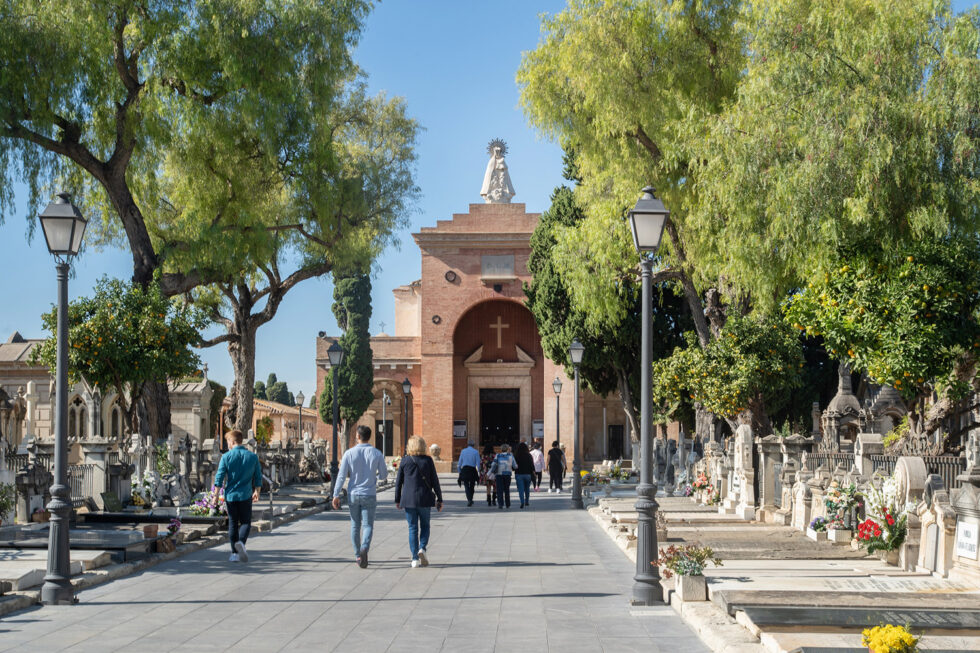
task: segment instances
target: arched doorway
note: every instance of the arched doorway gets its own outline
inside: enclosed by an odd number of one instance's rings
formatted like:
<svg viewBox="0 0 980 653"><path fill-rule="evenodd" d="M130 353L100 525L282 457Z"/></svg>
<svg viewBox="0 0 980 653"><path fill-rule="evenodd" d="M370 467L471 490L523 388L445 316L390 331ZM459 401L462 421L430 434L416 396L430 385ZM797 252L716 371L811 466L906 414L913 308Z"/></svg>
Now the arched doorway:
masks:
<svg viewBox="0 0 980 653"><path fill-rule="evenodd" d="M532 437L534 419L540 419L543 410L542 383L543 354L537 329L533 317L526 307L513 300L488 300L471 307L457 322L453 337L454 387L453 405L455 450L468 440L475 440L481 448L489 444L496 447L504 443L514 445L522 439Z"/></svg>

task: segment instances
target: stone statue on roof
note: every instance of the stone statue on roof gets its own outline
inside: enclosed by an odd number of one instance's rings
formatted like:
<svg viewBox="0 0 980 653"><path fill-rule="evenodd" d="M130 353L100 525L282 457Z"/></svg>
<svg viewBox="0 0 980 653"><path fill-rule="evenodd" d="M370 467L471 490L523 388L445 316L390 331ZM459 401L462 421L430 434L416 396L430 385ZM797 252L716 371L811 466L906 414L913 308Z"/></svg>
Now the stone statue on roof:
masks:
<svg viewBox="0 0 980 653"><path fill-rule="evenodd" d="M482 187L480 193L487 203L510 203L511 199L515 194L511 181L506 163L504 159L507 149L505 142L500 139L494 139L488 144L487 151L490 156L486 169Z"/></svg>

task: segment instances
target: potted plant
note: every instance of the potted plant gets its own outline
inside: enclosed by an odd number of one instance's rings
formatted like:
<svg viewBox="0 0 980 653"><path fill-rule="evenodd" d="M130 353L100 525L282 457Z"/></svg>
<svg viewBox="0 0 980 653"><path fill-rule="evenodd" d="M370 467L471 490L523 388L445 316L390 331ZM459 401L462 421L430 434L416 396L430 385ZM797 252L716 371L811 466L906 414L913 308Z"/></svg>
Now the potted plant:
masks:
<svg viewBox="0 0 980 653"><path fill-rule="evenodd" d="M907 627L883 624L876 627L862 631L862 645L868 647L869 653L915 653L919 651L918 644L920 639L908 631Z"/></svg>
<svg viewBox="0 0 980 653"><path fill-rule="evenodd" d="M702 601L707 600L706 581L703 575L704 568L709 562L719 567L723 564L710 547L694 544L679 547L674 545L660 550L660 557L655 564L659 565L665 578L670 578L676 574L675 592L680 601Z"/></svg>
<svg viewBox="0 0 980 653"><path fill-rule="evenodd" d="M899 549L904 542L907 534L907 514L904 508L898 505L898 488L894 477L885 478L878 476L881 481L877 486L874 481L869 485L866 496L866 519L858 525L857 541L866 548L868 554L875 554L889 564L898 565Z"/></svg>
<svg viewBox="0 0 980 653"><path fill-rule="evenodd" d="M817 542L826 541L828 537L827 531L828 523L829 523L827 519L821 516L817 516L812 519L807 529L806 533L807 537Z"/></svg>
<svg viewBox="0 0 980 653"><path fill-rule="evenodd" d="M0 525L2 525L7 518L14 510L15 506L15 486L12 484L0 483ZM12 515L9 521L13 521Z"/></svg>
<svg viewBox="0 0 980 653"><path fill-rule="evenodd" d="M46 509L42 507L37 507L33 512L31 516L31 521L35 523L44 523L49 522L51 517L50 513Z"/></svg>

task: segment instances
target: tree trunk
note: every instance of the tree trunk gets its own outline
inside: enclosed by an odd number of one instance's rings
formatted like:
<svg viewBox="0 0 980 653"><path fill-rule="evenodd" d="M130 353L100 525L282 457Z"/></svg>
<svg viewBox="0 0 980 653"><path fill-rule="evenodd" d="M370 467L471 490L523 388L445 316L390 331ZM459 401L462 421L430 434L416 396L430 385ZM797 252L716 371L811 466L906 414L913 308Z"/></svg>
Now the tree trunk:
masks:
<svg viewBox="0 0 980 653"><path fill-rule="evenodd" d="M155 439L167 439L172 430L171 417L171 404L169 396L169 388L167 382L147 382L144 386L142 397L146 410L148 423L146 427Z"/></svg>
<svg viewBox="0 0 980 653"><path fill-rule="evenodd" d="M751 427L753 432L753 436L762 437L772 434L772 427L761 393L750 399L746 409L743 414L743 418Z"/></svg>
<svg viewBox="0 0 980 653"><path fill-rule="evenodd" d="M253 401L255 377L255 352L256 330L246 326L235 340L229 341L228 350L232 361L235 379L235 392L232 398L236 405L236 417L235 428L245 433L252 428L253 410ZM236 318L234 325L238 326L243 323Z"/></svg>
<svg viewBox="0 0 980 653"><path fill-rule="evenodd" d="M695 402L694 406L695 414L695 435L698 436L703 444L714 441L714 422L715 416L709 411L699 402Z"/></svg>
<svg viewBox="0 0 980 653"><path fill-rule="evenodd" d="M633 400L632 394L625 371L617 369L616 373L619 392L624 411L628 422L631 442L640 442L640 433L639 412L636 405Z"/></svg>

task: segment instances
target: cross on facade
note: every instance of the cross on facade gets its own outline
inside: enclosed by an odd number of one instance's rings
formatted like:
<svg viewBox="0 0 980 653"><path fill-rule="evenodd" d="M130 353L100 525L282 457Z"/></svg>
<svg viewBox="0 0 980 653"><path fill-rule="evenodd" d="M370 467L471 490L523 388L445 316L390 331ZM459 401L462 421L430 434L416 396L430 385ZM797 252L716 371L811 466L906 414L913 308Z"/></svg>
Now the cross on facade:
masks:
<svg viewBox="0 0 980 653"><path fill-rule="evenodd" d="M384 332L385 326L385 321L384 323L383 321L379 323L380 325L381 332Z"/></svg>
<svg viewBox="0 0 980 653"><path fill-rule="evenodd" d="M502 320L500 315L497 316L497 321L495 324L491 323L489 328L497 330L497 347L498 349L502 347L502 329L509 328L509 324L502 323Z"/></svg>

